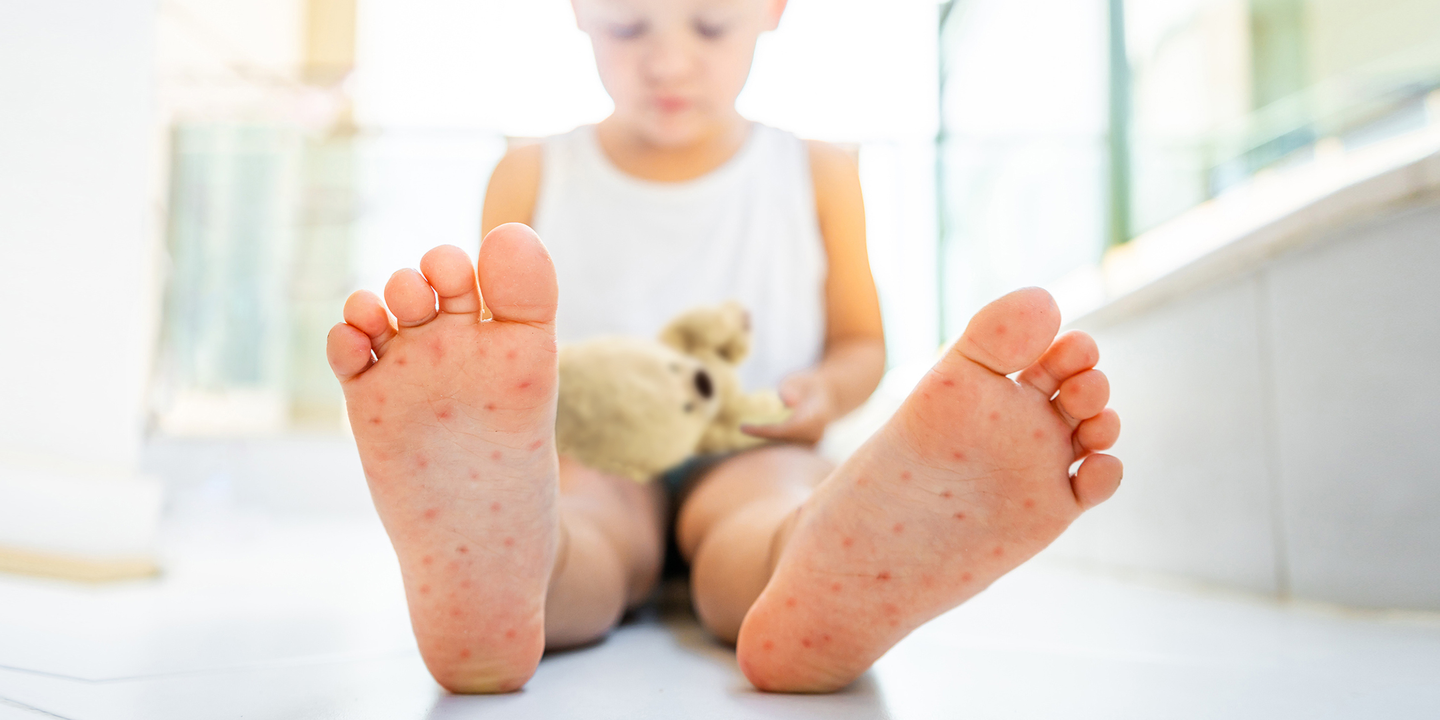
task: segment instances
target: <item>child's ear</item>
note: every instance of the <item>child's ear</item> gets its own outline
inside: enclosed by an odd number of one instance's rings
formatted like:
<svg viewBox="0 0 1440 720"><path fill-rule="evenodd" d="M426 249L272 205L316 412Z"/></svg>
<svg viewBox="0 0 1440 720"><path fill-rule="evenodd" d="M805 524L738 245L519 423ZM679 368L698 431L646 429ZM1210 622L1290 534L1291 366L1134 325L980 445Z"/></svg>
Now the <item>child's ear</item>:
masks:
<svg viewBox="0 0 1440 720"><path fill-rule="evenodd" d="M768 0L767 5L766 20L764 28L765 31L773 31L777 28L787 4L787 0Z"/></svg>

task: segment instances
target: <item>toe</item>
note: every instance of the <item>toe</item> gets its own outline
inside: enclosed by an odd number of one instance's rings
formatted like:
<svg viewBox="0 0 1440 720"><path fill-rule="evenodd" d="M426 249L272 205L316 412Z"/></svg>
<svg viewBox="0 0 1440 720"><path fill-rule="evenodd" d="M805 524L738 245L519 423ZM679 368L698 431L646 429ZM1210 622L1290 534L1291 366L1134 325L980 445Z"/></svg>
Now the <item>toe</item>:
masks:
<svg viewBox="0 0 1440 720"><path fill-rule="evenodd" d="M556 316L557 286L554 266L549 254L532 229L520 223L507 223L492 230L482 241L478 261L478 277L486 308L496 320L526 323L551 323Z"/></svg>
<svg viewBox="0 0 1440 720"><path fill-rule="evenodd" d="M385 302L402 328L420 325L430 321L437 315L435 292L421 273L413 269L403 269L392 275L385 288Z"/></svg>
<svg viewBox="0 0 1440 720"><path fill-rule="evenodd" d="M1111 497L1118 488L1123 474L1123 466L1118 459L1110 455L1096 454L1089 457L1083 461L1071 480L1072 490L1077 502L1082 509L1088 509L1103 502Z"/></svg>
<svg viewBox="0 0 1440 720"><path fill-rule="evenodd" d="M1077 457L1110 449L1118 441L1121 427L1119 417L1115 410L1107 408L1095 416L1080 423L1074 434Z"/></svg>
<svg viewBox="0 0 1440 720"><path fill-rule="evenodd" d="M1099 353L1095 342L1088 334L1078 331L1072 331L1061 335L1041 357L1039 361L1024 370L1017 379L1023 384L1030 385L1047 397L1053 397L1065 379L1094 367L1099 362Z"/></svg>
<svg viewBox="0 0 1440 720"><path fill-rule="evenodd" d="M1091 369L1072 376L1062 383L1055 399L1055 405L1062 412L1073 427L1083 421L1096 416L1104 409L1109 399L1109 386L1107 377L1100 371Z"/></svg>
<svg viewBox="0 0 1440 720"><path fill-rule="evenodd" d="M345 323L367 335L372 349L378 357L383 355L386 347L396 334L395 328L378 297L368 291L362 290L354 293L346 300L343 313Z"/></svg>
<svg viewBox="0 0 1440 720"><path fill-rule="evenodd" d="M973 317L956 346L961 354L997 373L1007 375L1030 365L1050 346L1060 325L1060 313L1052 297L1044 290L1037 288L1025 288L1011 293L985 306Z"/></svg>
<svg viewBox="0 0 1440 720"><path fill-rule="evenodd" d="M420 265L421 271L438 296L438 311L445 313L478 315L481 305L474 269L467 254L459 248L452 245L444 245L434 248L425 254Z"/></svg>
<svg viewBox="0 0 1440 720"><path fill-rule="evenodd" d="M370 338L362 331L346 323L339 323L332 328L327 338L327 358L331 367L337 378L343 382L359 374L368 368L373 363Z"/></svg>

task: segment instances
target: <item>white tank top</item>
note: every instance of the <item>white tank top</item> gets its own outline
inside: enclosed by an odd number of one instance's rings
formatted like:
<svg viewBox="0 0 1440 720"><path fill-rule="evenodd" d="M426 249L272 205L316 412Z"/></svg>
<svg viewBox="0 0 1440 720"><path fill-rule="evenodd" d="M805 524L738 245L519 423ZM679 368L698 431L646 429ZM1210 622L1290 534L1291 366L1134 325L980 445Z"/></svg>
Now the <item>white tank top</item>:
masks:
<svg viewBox="0 0 1440 720"><path fill-rule="evenodd" d="M681 182L656 182L630 177L611 163L597 142L594 126L584 126L544 141L542 179L532 223L554 259L559 282L558 339L562 344L601 335L655 336L672 317L693 306L738 299L752 314L752 354L740 368L740 380L746 389L773 388L789 373L814 365L821 357L825 330L824 291L827 263L819 230L806 144L792 134L755 123L741 150L721 167L697 179Z"/></svg>

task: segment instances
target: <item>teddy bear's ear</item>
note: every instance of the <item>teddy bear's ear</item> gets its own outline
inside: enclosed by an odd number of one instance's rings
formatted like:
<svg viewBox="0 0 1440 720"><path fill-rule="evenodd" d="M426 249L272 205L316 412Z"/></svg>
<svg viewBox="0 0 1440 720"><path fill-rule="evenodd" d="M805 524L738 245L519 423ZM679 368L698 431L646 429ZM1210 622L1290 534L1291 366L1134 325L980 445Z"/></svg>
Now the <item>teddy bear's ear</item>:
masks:
<svg viewBox="0 0 1440 720"><path fill-rule="evenodd" d="M750 315L738 302L730 301L720 305L695 308L684 313L673 320L660 334L660 341L684 353L696 356L714 354L727 363L737 364L747 356L750 348Z"/></svg>

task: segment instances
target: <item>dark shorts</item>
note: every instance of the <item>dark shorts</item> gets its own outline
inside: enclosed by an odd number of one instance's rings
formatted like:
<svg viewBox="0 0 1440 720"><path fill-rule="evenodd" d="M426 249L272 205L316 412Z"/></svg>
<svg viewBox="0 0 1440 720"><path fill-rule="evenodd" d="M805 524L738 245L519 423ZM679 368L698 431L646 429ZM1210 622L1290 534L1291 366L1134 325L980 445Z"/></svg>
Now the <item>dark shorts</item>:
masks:
<svg viewBox="0 0 1440 720"><path fill-rule="evenodd" d="M669 516L667 523L667 550L662 573L663 577L688 576L688 565L684 562L675 539L675 519L678 514L681 503L699 480L719 463L735 455L735 452L728 452L695 456L675 467L662 473L655 481L663 487L668 498Z"/></svg>

